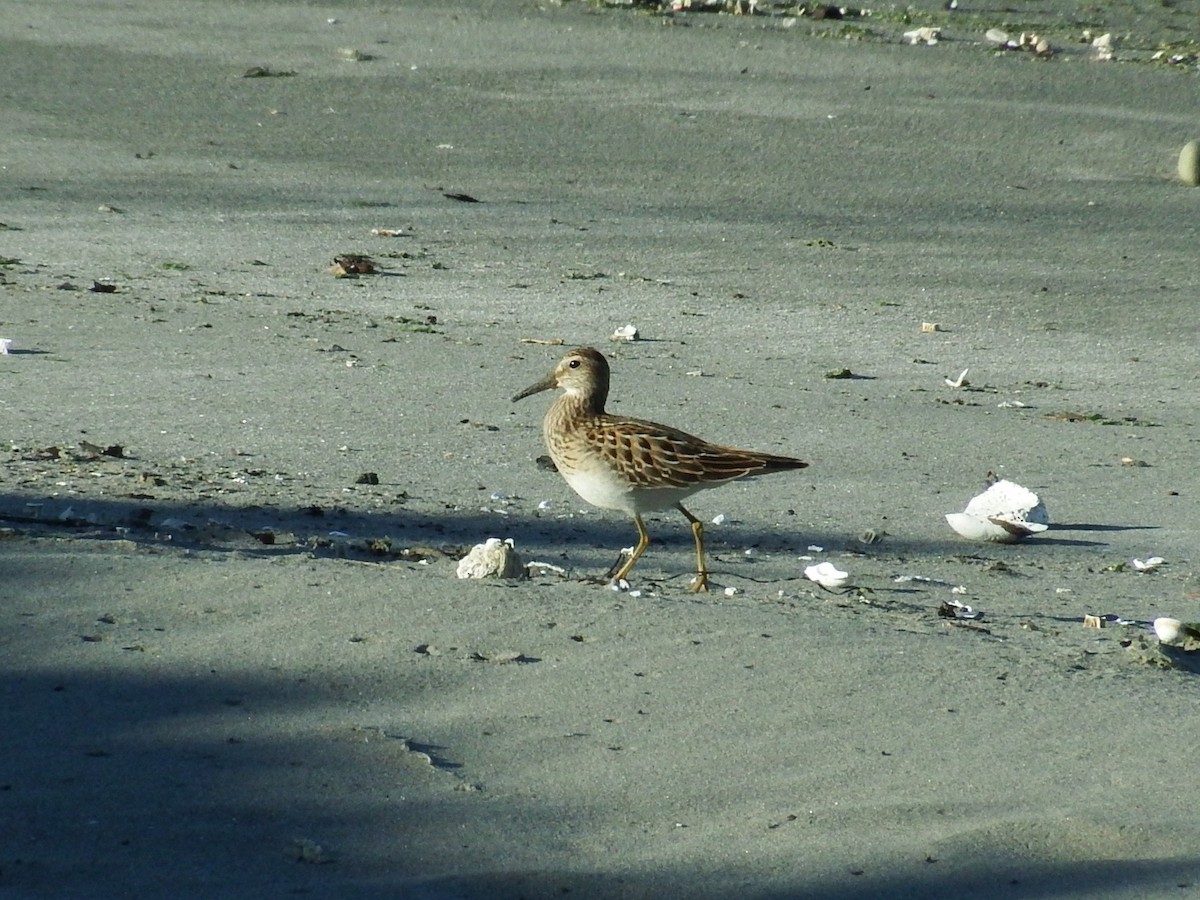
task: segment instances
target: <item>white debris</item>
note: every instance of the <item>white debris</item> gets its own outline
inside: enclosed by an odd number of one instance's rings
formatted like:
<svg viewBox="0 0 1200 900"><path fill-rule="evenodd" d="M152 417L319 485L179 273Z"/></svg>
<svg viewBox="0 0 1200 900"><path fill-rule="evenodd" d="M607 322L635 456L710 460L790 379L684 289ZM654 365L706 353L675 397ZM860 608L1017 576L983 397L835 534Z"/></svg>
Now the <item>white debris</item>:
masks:
<svg viewBox="0 0 1200 900"><path fill-rule="evenodd" d="M545 511L551 509L553 506L553 501L549 500L542 500L537 504L537 509L541 511Z"/></svg>
<svg viewBox="0 0 1200 900"><path fill-rule="evenodd" d="M949 387L956 389L969 385L965 377L970 369L964 369L958 376L957 378L952 380L948 377L944 378L944 383Z"/></svg>
<svg viewBox="0 0 1200 900"><path fill-rule="evenodd" d="M1091 41L1091 47L1094 52L1094 59L1101 61L1111 60L1113 57L1113 52L1112 37L1111 33L1105 33Z"/></svg>
<svg viewBox="0 0 1200 900"><path fill-rule="evenodd" d="M840 570L830 562L823 562L805 568L804 573L807 578L825 588L830 589L840 588L845 585L848 579L848 573Z"/></svg>
<svg viewBox="0 0 1200 900"><path fill-rule="evenodd" d="M13 339L4 338L0 338L0 355L9 355L13 343Z"/></svg>
<svg viewBox="0 0 1200 900"><path fill-rule="evenodd" d="M1173 644L1183 644L1189 641L1200 641L1200 624L1184 622L1174 618L1159 617L1153 621L1153 628L1159 640L1164 643Z"/></svg>
<svg viewBox="0 0 1200 900"><path fill-rule="evenodd" d="M1158 556L1154 556L1144 560L1135 558L1131 562L1132 567L1139 572L1149 572L1154 570L1166 562L1164 558Z"/></svg>
<svg viewBox="0 0 1200 900"><path fill-rule="evenodd" d="M627 325L617 328L610 337L610 340L615 341L633 342L639 339L639 332L636 326L632 324Z"/></svg>
<svg viewBox="0 0 1200 900"><path fill-rule="evenodd" d="M1159 640L1165 643L1172 643L1178 640L1183 633L1182 628L1183 623L1178 619L1163 617L1158 617L1153 622L1153 628Z"/></svg>
<svg viewBox="0 0 1200 900"><path fill-rule="evenodd" d="M493 537L480 544L475 545L467 555L458 564L456 574L459 579L479 579L491 577L506 578L524 578L525 571L512 540L502 540Z"/></svg>
<svg viewBox="0 0 1200 900"><path fill-rule="evenodd" d="M946 519L951 528L962 536L972 540L1005 543L1014 543L1034 534L1046 531L1050 520L1045 506L1038 495L1021 486L1006 480L997 480L985 492L973 498L962 513L947 514Z"/></svg>
<svg viewBox="0 0 1200 900"><path fill-rule="evenodd" d="M725 524L727 520L727 516L724 513L716 515L711 521L711 524L718 526Z"/></svg>
<svg viewBox="0 0 1200 900"><path fill-rule="evenodd" d="M938 43L941 29L936 27L922 27L904 33L904 38L914 45L924 42L927 45L933 45Z"/></svg>
<svg viewBox="0 0 1200 900"><path fill-rule="evenodd" d="M966 619L978 619L983 617L983 613L966 604L953 599L948 601L943 601L942 608L947 612L941 613L945 618Z"/></svg>

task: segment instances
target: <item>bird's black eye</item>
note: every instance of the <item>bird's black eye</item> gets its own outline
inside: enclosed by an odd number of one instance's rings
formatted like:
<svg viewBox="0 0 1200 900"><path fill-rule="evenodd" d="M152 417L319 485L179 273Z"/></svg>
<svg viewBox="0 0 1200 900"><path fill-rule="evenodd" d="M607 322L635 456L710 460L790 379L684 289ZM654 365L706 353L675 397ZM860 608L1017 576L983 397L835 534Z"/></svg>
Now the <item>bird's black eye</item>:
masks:
<svg viewBox="0 0 1200 900"><path fill-rule="evenodd" d="M571 359L567 365L571 368L578 368L582 362L579 359Z"/></svg>

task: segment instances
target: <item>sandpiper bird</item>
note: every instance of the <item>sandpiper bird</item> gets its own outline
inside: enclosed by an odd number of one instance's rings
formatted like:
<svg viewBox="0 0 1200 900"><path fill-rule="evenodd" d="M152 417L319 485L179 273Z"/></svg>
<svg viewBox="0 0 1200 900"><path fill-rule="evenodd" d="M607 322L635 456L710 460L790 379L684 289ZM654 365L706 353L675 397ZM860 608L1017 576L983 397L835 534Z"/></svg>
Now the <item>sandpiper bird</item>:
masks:
<svg viewBox="0 0 1200 900"><path fill-rule="evenodd" d="M674 428L648 421L605 413L610 383L610 370L606 358L594 348L582 347L568 351L551 374L513 396L513 402L542 391L559 388L564 391L551 406L543 422L544 440L555 465L574 491L592 505L629 514L636 524L639 540L630 557L613 575L612 583L619 586L651 542L642 517L645 512L676 508L690 521L695 543L697 572L691 588L695 591L707 590L708 571L705 561L702 523L681 505L683 500L696 492L745 477L807 467L808 463L792 458L716 445Z"/></svg>

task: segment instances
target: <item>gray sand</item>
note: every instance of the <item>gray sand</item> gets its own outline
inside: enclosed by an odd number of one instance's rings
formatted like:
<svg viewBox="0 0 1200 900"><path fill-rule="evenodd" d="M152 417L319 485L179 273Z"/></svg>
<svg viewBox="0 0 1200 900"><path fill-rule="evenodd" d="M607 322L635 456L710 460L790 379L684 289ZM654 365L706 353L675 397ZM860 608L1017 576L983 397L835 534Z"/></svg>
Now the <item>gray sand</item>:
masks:
<svg viewBox="0 0 1200 900"><path fill-rule="evenodd" d="M1077 37L1086 14L1103 31L1106 11L1048 6L1054 59L986 47L986 14L922 14L949 38L931 47L904 44L897 15L841 24L695 13L671 18L576 3L75 3L11 2L0 22L0 333L15 351L0 358L0 655L5 715L0 772L0 898L203 897L1183 897L1200 895L1200 828L1193 782L1200 725L1194 657L1160 649L1146 624L1158 615L1198 620L1196 193L1173 178L1177 150L1199 134L1194 70L1142 61L1094 62ZM812 467L698 495L688 506L707 523L714 592L690 595L691 537L679 515L656 516L629 594L593 582L634 538L632 522L587 507L536 460L547 395L509 403L563 352L554 342L597 345L612 357L614 410L670 423L714 440L806 458ZM980 490L991 470L1040 492L1056 527L1016 547L965 542L942 520ZM513 538L522 556L564 568L524 581L460 582L455 561L485 537ZM1178 16L1158 5L1124 41L1131 59L1180 36ZM803 578L806 557L848 570L854 590L830 594ZM369 253L383 274L335 279L333 257ZM937 617L951 598L985 612L975 623ZM1110 614L1132 623L1085 630L1084 614ZM630 322L646 340L617 345L607 336ZM1155 554L1168 562L1147 575L1128 564ZM969 387L944 384L967 367Z"/></svg>

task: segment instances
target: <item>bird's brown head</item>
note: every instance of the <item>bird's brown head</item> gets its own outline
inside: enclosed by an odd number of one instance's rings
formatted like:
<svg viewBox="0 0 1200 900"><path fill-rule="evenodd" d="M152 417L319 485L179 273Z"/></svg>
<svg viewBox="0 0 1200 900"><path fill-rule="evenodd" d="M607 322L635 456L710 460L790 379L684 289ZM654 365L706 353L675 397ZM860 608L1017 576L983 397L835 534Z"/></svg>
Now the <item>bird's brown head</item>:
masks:
<svg viewBox="0 0 1200 900"><path fill-rule="evenodd" d="M556 388L562 389L566 394L579 398L587 404L592 412L603 412L609 389L610 371L606 358L597 350L589 347L581 347L568 351L548 376L524 389L512 398L514 402L536 393Z"/></svg>

